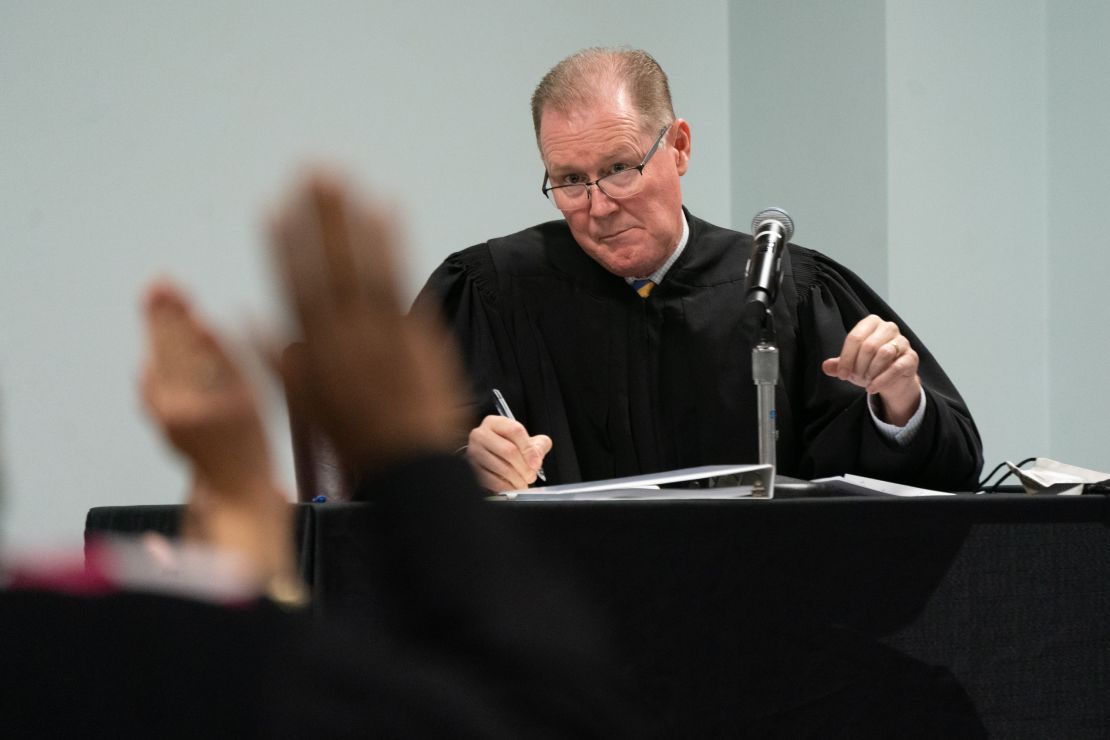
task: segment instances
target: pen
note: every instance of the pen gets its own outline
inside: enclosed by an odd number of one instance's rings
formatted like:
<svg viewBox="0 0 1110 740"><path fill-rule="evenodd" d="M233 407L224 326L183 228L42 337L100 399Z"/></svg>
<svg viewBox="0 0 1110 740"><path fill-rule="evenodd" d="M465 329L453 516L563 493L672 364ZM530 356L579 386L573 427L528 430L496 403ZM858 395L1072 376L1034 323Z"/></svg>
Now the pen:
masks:
<svg viewBox="0 0 1110 740"><path fill-rule="evenodd" d="M515 417L500 391L496 388L492 388L492 392L494 396L495 404L498 414L503 417L516 421ZM537 471L537 475L540 480L546 483L546 477L542 465Z"/></svg>

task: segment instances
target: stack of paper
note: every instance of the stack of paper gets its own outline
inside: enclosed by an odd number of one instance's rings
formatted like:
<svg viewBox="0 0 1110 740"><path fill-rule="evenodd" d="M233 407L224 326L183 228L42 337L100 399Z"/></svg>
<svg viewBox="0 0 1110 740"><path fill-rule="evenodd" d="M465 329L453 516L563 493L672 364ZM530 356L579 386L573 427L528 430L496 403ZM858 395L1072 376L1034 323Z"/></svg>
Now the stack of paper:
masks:
<svg viewBox="0 0 1110 740"><path fill-rule="evenodd" d="M770 465L717 465L681 469L659 473L625 477L600 481L537 487L507 492L495 497L512 500L654 500L679 499L771 498L773 494L773 478Z"/></svg>

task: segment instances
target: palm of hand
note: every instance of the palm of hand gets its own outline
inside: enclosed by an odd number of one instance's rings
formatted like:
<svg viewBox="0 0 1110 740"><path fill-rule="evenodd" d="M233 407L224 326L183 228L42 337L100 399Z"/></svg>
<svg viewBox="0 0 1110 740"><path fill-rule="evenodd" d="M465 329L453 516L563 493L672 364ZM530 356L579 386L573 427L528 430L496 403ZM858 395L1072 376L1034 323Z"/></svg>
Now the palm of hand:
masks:
<svg viewBox="0 0 1110 740"><path fill-rule="evenodd" d="M143 398L148 411L173 446L192 463L198 474L212 484L228 490L239 490L245 479L269 474L265 435L253 390L240 370L229 358L217 339L194 315L181 293L169 283L157 283L149 289L146 301L146 317L149 351L142 379Z"/></svg>

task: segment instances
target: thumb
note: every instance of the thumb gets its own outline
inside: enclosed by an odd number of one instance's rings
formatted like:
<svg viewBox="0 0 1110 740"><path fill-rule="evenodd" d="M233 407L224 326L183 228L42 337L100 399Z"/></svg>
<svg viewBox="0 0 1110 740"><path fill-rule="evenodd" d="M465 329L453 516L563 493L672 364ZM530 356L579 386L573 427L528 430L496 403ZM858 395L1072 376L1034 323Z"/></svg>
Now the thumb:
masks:
<svg viewBox="0 0 1110 740"><path fill-rule="evenodd" d="M839 358L830 358L823 361L822 366L822 371L827 375L836 377L838 373Z"/></svg>
<svg viewBox="0 0 1110 740"><path fill-rule="evenodd" d="M526 456L526 460L533 468L537 468L541 466L543 459L553 446L553 442L549 436L540 434L530 438L530 446Z"/></svg>

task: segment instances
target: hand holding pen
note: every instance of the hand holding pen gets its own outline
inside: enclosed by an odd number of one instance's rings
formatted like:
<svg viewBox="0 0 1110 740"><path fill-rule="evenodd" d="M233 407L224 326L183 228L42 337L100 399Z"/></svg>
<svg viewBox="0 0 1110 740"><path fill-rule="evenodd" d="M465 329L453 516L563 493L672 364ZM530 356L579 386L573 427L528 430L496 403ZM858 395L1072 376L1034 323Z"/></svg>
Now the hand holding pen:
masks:
<svg viewBox="0 0 1110 740"><path fill-rule="evenodd" d="M515 417L500 391L496 387L492 391L494 396L496 408L500 416L516 421ZM546 483L546 476L541 464L536 470L536 474L540 480Z"/></svg>
<svg viewBox="0 0 1110 740"><path fill-rule="evenodd" d="M486 416L478 427L471 430L468 441L467 456L482 486L494 492L524 489L537 480L547 481L542 466L543 458L551 450L552 440L545 435L531 436L522 424L516 420L502 394L495 388L492 393L498 415Z"/></svg>

